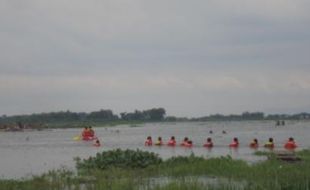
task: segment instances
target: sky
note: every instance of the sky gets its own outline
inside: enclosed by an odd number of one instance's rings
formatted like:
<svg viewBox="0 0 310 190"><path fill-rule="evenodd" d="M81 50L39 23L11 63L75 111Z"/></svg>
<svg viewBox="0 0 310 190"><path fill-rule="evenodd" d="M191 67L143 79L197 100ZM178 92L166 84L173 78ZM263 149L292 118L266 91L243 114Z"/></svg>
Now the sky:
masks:
<svg viewBox="0 0 310 190"><path fill-rule="evenodd" d="M168 115L195 117L218 113L225 114L237 114L247 111L261 111L267 113L289 113L310 112L310 0L180 0L64 0L0 0L0 115L26 114L67 110L79 112L87 112L103 109L110 109L117 113L161 107L165 108Z"/></svg>

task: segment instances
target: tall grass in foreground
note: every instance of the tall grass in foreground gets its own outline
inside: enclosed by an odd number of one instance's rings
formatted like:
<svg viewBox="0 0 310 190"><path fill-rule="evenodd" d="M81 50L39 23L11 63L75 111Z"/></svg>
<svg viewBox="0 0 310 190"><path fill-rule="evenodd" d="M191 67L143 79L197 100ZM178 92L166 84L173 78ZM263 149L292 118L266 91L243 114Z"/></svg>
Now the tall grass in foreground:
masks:
<svg viewBox="0 0 310 190"><path fill-rule="evenodd" d="M0 190L42 190L99 190L103 189L112 190L184 190L206 189L213 190L232 190L236 189L253 190L310 190L310 151L302 151L297 154L302 158L302 162L292 163L286 163L273 159L258 163L253 165L249 165L245 162L240 160L233 160L230 156L225 157L206 159L192 155L188 157L176 157L160 162L150 162L150 165L140 165L143 167L118 167L118 164L111 167L93 168L85 173L78 175L66 170L53 171L43 175L34 177L27 180L0 180ZM137 159L149 153L139 152L137 153L129 153ZM147 160L143 159L143 163L147 163ZM107 154L98 154L102 156ZM118 159L116 155L114 159ZM122 151L121 155L125 154ZM119 159L126 159L122 157ZM127 158L131 160L134 158Z"/></svg>

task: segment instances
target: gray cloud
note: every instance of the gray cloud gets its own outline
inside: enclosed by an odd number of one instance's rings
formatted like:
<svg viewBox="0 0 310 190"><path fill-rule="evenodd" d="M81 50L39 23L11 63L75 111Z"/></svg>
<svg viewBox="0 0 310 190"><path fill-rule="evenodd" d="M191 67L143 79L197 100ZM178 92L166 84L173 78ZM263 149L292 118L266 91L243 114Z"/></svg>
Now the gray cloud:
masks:
<svg viewBox="0 0 310 190"><path fill-rule="evenodd" d="M269 112L284 112L309 111L310 107L307 98L310 94L310 79L308 75L310 68L310 15L308 11L310 4L307 0L246 1L242 0L229 1L215 0L190 2L185 0L158 1L126 0L114 1L106 0L102 1L96 0L87 1L77 0L59 1L31 0L27 1L3 0L0 4L0 48L1 52L0 63L0 114L10 114L27 113L68 109L79 111L89 111L102 108L110 108L116 111L128 111L159 106L166 107L169 114L195 116L218 112L225 113L258 110Z"/></svg>

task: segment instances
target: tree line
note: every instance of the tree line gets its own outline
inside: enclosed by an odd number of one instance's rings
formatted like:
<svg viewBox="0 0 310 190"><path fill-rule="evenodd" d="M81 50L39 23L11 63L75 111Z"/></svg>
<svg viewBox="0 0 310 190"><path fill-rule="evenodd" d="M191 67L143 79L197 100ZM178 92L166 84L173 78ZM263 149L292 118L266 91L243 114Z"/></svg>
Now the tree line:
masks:
<svg viewBox="0 0 310 190"><path fill-rule="evenodd" d="M166 112L164 108L154 108L142 111L136 110L133 112L124 112L119 115L113 113L113 111L109 109L102 109L98 111L94 111L89 113L83 112L60 111L58 112L43 113L27 115L22 115L8 116L4 115L0 117L0 124L15 123L41 123L64 122L100 122L123 121L160 121L164 120Z"/></svg>
<svg viewBox="0 0 310 190"><path fill-rule="evenodd" d="M270 114L266 115L265 113L261 112L250 112L246 111L248 112L244 112L241 114L232 114L228 115L218 114L214 114L207 116L192 118L182 117L168 116L164 119L167 121L232 121L253 120L303 120L310 119L310 113L302 112L303 113L293 114Z"/></svg>
<svg viewBox="0 0 310 190"><path fill-rule="evenodd" d="M291 120L310 119L310 114L303 112L303 113L288 115L290 114L274 114L266 115L262 112L244 112L241 114L229 114L231 115L215 114L211 115L202 117L190 118L184 117L166 116L166 110L163 108L153 108L146 110L136 110L132 112L123 112L118 115L118 114L113 113L113 111L109 109L102 109L98 111L94 111L89 113L82 112L61 111L57 112L43 113L27 115L22 115L8 116L4 115L0 117L0 124L15 124L19 125L27 123L42 123L65 122L69 123L72 122L98 122L129 121L139 121L143 122L156 121L230 121L253 120Z"/></svg>

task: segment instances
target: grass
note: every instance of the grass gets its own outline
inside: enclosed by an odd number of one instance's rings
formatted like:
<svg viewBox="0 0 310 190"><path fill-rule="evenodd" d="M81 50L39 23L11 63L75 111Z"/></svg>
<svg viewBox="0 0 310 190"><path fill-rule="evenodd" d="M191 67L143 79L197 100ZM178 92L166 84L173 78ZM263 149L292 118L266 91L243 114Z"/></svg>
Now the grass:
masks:
<svg viewBox="0 0 310 190"><path fill-rule="evenodd" d="M296 153L302 158L302 162L288 163L272 159L250 165L241 160L235 160L228 156L224 157L206 159L192 155L188 157L175 157L154 165L150 165L145 168L128 168L110 167L106 169L93 169L86 174L77 175L69 171L64 170L52 171L46 174L29 179L19 180L0 180L0 189L11 190L9 189L30 190L42 189L53 190L63 189L70 190L95 190L100 189L123 190L137 189L146 190L174 190L179 189L183 190L207 189L214 190L239 189L262 190L306 190L310 189L310 151L306 150ZM208 183L208 179L218 179L217 183Z"/></svg>

